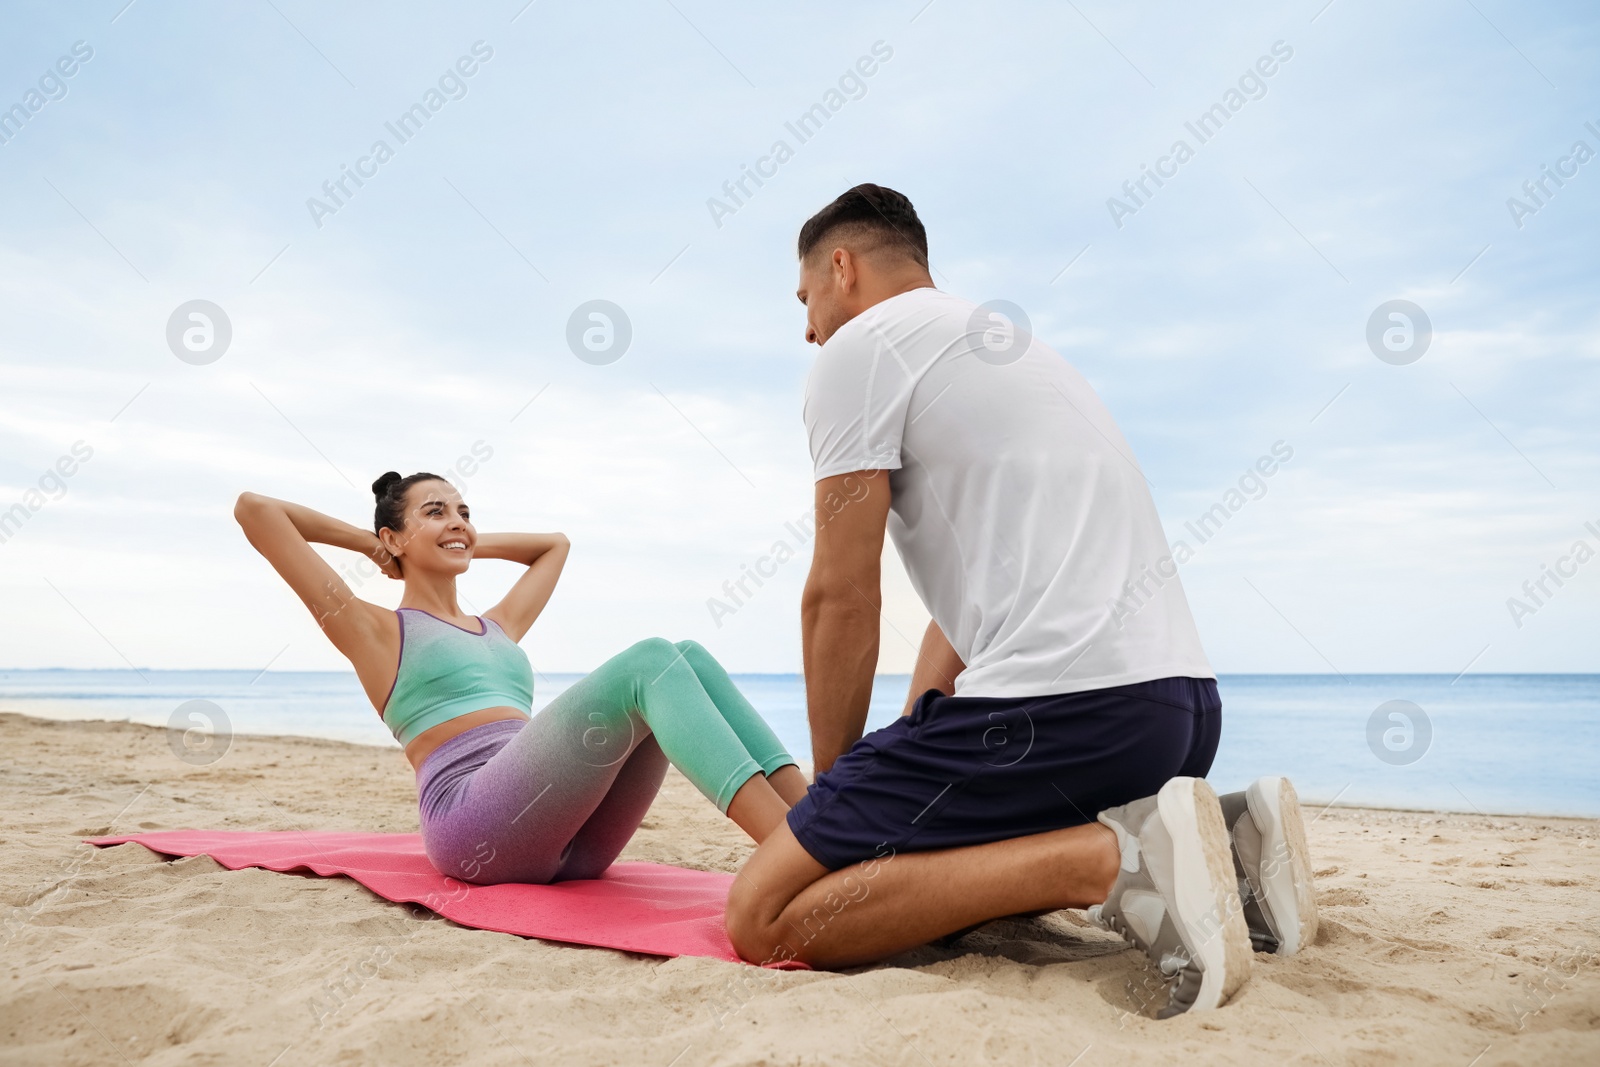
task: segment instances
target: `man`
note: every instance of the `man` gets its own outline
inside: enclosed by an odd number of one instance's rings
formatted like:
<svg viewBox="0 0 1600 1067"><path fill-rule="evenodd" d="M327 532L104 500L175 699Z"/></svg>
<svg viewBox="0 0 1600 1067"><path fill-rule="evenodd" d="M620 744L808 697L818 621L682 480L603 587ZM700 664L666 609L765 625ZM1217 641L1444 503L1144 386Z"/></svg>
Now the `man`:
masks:
<svg viewBox="0 0 1600 1067"><path fill-rule="evenodd" d="M805 416L815 468L818 529L801 614L815 782L745 865L729 896L727 932L746 960L794 958L827 968L870 962L1001 916L1079 907L1144 950L1174 983L1164 1015L1221 1005L1247 977L1251 946L1291 953L1315 935L1315 912L1298 803L1286 779L1266 778L1221 803L1204 780L1220 736L1220 699L1177 576L1151 573L1169 550L1144 478L1125 439L1085 379L1050 348L988 311L933 287L924 229L907 197L873 184L847 190L799 232L800 299L807 309L807 340L822 346L806 388ZM933 620L924 634L906 711L896 723L862 737L878 652L881 549L886 528Z"/></svg>

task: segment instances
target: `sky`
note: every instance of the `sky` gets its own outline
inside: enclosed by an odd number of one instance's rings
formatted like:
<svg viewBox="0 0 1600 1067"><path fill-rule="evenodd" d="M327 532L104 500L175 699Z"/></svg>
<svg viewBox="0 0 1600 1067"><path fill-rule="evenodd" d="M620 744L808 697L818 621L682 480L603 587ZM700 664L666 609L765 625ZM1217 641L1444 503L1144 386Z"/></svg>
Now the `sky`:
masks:
<svg viewBox="0 0 1600 1067"><path fill-rule="evenodd" d="M1103 397L1143 466L1170 540L1193 549L1180 574L1212 666L1220 672L1585 672L1600 669L1600 375L1600 13L1590 4L1460 0L1189 4L903 2L777 6L687 1L320 5L304 0L216 3L9 4L0 21L0 485L0 667L334 669L348 667L231 518L239 492L280 496L370 528L372 480L386 470L451 473L483 530L562 530L574 548L555 598L523 644L541 671L585 671L644 636L699 639L733 671L796 672L812 481L800 403L811 359L795 285L794 237L805 219L850 185L871 180L908 194L928 229L935 285L975 301L1010 300ZM906 672L927 617L888 547L880 672ZM707 603L781 540L797 554L730 616ZM629 343L599 355L568 342L598 299L622 311ZM485 559L460 580L462 610L481 614L515 578L516 564ZM353 554L322 548L363 599L394 607L400 584L355 573ZM221 310L223 330L183 337L191 301ZM1227 519L1201 543L1186 525L1221 503ZM1275 449L1291 453L1268 479L1249 475Z"/></svg>

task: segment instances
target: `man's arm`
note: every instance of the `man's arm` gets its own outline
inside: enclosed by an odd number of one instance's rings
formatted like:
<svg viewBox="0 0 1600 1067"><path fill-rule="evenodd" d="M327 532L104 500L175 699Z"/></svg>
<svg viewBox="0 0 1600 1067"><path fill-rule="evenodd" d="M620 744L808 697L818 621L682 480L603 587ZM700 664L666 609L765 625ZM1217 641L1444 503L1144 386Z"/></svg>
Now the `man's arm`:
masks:
<svg viewBox="0 0 1600 1067"><path fill-rule="evenodd" d="M921 645L912 677L906 704L901 715L908 715L913 711L917 698L929 689L934 689L946 695L953 694L956 676L965 670L965 665L935 621L930 620Z"/></svg>
<svg viewBox="0 0 1600 1067"><path fill-rule="evenodd" d="M881 598L880 561L890 500L888 471L866 470L824 478L816 483L816 533L813 558L801 603L803 659L809 721L812 737L814 775L824 772L863 735L878 655Z"/></svg>

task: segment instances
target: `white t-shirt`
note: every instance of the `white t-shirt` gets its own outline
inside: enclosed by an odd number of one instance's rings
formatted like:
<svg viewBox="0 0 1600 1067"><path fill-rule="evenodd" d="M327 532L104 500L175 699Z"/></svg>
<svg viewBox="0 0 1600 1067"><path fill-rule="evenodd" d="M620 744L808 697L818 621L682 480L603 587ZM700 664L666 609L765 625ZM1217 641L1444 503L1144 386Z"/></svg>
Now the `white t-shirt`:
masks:
<svg viewBox="0 0 1600 1067"><path fill-rule="evenodd" d="M807 381L804 415L817 480L859 470L888 469L892 498L887 530L924 605L967 667L954 684L957 696L1011 697L1077 692L1172 676L1215 678L1202 649L1148 486L1124 437L1084 377L1049 347L960 297L922 287L885 300L846 323L822 347Z"/></svg>

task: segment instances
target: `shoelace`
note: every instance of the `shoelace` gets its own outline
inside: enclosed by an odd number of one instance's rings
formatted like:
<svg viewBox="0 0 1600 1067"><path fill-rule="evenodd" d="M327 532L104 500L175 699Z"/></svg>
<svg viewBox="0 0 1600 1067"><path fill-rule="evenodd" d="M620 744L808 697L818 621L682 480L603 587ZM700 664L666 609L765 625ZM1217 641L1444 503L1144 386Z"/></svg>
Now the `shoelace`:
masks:
<svg viewBox="0 0 1600 1067"><path fill-rule="evenodd" d="M1158 1018L1165 1018L1188 1010L1198 993L1203 973L1193 960L1181 954L1168 952L1157 963L1158 970L1169 979L1176 979L1170 993L1167 1006L1158 1013ZM1106 915L1099 905L1089 910L1091 920L1104 929L1114 932L1149 956L1150 950L1118 915Z"/></svg>

